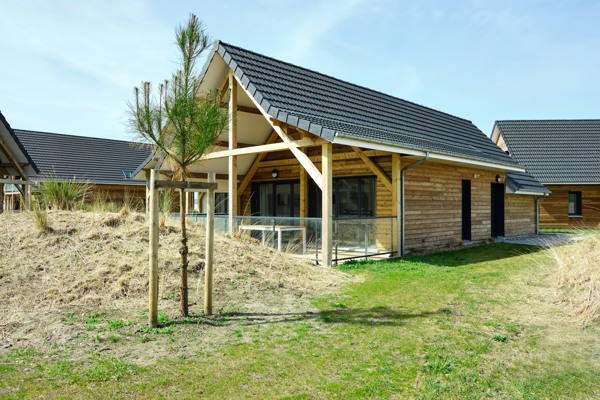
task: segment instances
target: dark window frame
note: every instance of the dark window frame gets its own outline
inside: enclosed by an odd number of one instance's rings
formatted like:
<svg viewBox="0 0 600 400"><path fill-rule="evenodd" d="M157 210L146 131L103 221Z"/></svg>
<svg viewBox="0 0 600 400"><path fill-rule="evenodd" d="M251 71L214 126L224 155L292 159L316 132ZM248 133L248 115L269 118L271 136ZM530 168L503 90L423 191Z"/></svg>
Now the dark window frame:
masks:
<svg viewBox="0 0 600 400"><path fill-rule="evenodd" d="M289 205L291 217L288 218L295 218L300 217L295 215L295 194L294 187L300 184L300 180L278 180L274 181L269 181L252 183L251 191L252 195L252 200L251 209L252 215L261 216L260 209L260 185L272 185L273 195L270 206L272 210L277 210L277 196L275 196L277 185L290 185L290 201ZM267 217L272 217L272 215L266 216Z"/></svg>
<svg viewBox="0 0 600 400"><path fill-rule="evenodd" d="M349 176L333 177L333 184L332 192L333 200L333 211L332 209L333 218L338 219L369 218L377 216L377 177L370 175L363 175L359 176ZM357 180L358 182L357 196L358 202L357 207L358 211L358 215L348 215L340 216L339 187L341 180ZM309 213L310 217L315 217L319 218L322 216L321 211L321 192L317 185L312 180L309 184ZM363 189L363 179L367 179L371 181L373 204L372 215L367 215L362 211L366 208L363 207L361 194Z"/></svg>
<svg viewBox="0 0 600 400"><path fill-rule="evenodd" d="M227 192L215 192L215 200L214 204L215 206L214 211L215 215L228 215L229 211L228 207L229 197L229 193Z"/></svg>
<svg viewBox="0 0 600 400"><path fill-rule="evenodd" d="M582 192L580 191L569 191L568 194L568 216L571 217L582 217ZM571 197L573 195L575 196L574 213L570 213Z"/></svg>

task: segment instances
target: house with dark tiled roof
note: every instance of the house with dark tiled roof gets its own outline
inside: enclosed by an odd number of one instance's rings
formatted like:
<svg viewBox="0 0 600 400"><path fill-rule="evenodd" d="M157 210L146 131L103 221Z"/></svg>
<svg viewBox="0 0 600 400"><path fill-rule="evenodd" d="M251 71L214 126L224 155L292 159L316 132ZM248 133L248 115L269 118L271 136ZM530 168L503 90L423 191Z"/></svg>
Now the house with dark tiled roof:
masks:
<svg viewBox="0 0 600 400"><path fill-rule="evenodd" d="M256 230L258 238L269 230L279 246L294 234L294 226L309 238L308 251L301 234L298 247L313 254L316 260L325 264L352 257L351 249L360 249L363 255L397 255L483 240L535 233L535 198L546 190L514 160L501 150L471 121L225 43L216 42L203 70L201 92L219 90L233 118L217 145L192 168L192 178L202 180L214 173L221 193L227 196L227 230L231 233ZM138 169L139 175L151 168L168 177L173 171L168 159L157 154Z"/></svg>
<svg viewBox="0 0 600 400"><path fill-rule="evenodd" d="M15 144L10 147L18 150L23 154L20 161L23 168L29 168L28 172L18 170L4 162L0 155L1 165L6 165L1 174L7 177L37 181L49 179L71 180L88 183L93 191L89 194L101 196L106 202L121 203L126 197L141 204L145 203L145 180L131 180L131 174L152 152L148 146L133 142L26 130L12 129L3 117L1 121L6 132L3 136L12 138ZM22 195L18 190L20 185L11 185L11 190L5 190L5 209L19 209Z"/></svg>
<svg viewBox="0 0 600 400"><path fill-rule="evenodd" d="M492 140L514 160L526 168L527 172L549 189L552 193L540 203L540 226L551 228L582 227L597 227L600 223L600 120L502 120L495 123L492 134Z"/></svg>
<svg viewBox="0 0 600 400"><path fill-rule="evenodd" d="M30 177L39 173L39 169L30 157L12 128L2 113L0 111L0 213L10 205L4 200L5 187L12 192L12 190L27 198Z"/></svg>

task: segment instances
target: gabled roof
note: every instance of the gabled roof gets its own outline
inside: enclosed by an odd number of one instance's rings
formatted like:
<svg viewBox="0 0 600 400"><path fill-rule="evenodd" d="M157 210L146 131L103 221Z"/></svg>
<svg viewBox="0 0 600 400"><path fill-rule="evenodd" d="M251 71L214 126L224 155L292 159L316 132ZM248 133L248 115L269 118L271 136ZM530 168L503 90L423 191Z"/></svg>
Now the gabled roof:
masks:
<svg viewBox="0 0 600 400"><path fill-rule="evenodd" d="M493 135L496 139L501 135L511 156L539 181L545 184L560 183L600 183L600 120L505 120L496 122Z"/></svg>
<svg viewBox="0 0 600 400"><path fill-rule="evenodd" d="M8 173L14 176L20 176L21 174L11 165L12 163L9 157L13 159L20 164L25 173L29 176L39 173L39 170L19 140L14 131L0 110L0 141L3 144L0 148L0 165L6 165L6 169ZM1 147L5 147L10 154L6 154L3 152Z"/></svg>
<svg viewBox="0 0 600 400"><path fill-rule="evenodd" d="M518 165L495 145L491 140L470 121L439 111L353 84L219 41L215 43L212 54L204 68L205 73L216 53L222 57L251 95L271 117L334 142L340 137L404 148L434 152L466 159L493 163L519 169Z"/></svg>
<svg viewBox="0 0 600 400"><path fill-rule="evenodd" d="M512 172L506 174L506 187L507 193L523 194L546 195L552 193L547 189L541 183L530 174L523 172Z"/></svg>
<svg viewBox="0 0 600 400"><path fill-rule="evenodd" d="M16 135L39 168L39 177L51 177L55 178L85 180L91 183L108 184L138 184L140 183L126 178L123 171L132 172L150 155L152 149L146 145L125 141L42 132L22 130L15 130Z"/></svg>

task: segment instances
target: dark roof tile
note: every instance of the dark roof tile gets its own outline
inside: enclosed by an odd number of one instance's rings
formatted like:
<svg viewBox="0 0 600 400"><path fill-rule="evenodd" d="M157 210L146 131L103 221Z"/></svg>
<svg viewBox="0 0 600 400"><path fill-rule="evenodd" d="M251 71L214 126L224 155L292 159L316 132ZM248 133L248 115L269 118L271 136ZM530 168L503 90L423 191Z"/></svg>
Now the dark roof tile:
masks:
<svg viewBox="0 0 600 400"><path fill-rule="evenodd" d="M39 168L39 177L54 177L64 179L75 179L87 180L91 183L133 183L124 177L123 171L133 171L148 158L152 150L149 146L138 143L116 140L78 136L22 130L14 130L17 136L30 156Z"/></svg>
<svg viewBox="0 0 600 400"><path fill-rule="evenodd" d="M217 42L214 48L230 66L235 62L238 79L241 75L248 79L247 88L253 87L250 92L265 111L274 118L289 123L296 121L293 125L330 140L336 135L424 151L433 151L438 153L515 167L516 163L502 151L470 121L347 82L222 42Z"/></svg>
<svg viewBox="0 0 600 400"><path fill-rule="evenodd" d="M540 181L547 184L556 183L600 183L600 120L502 120L495 123L508 148L510 155L530 173Z"/></svg>
<svg viewBox="0 0 600 400"><path fill-rule="evenodd" d="M541 184L536 178L531 175L527 173L521 172L512 172L506 174L507 180L507 189L511 192L517 193L520 192L529 192L538 193L541 195L549 194L551 192Z"/></svg>

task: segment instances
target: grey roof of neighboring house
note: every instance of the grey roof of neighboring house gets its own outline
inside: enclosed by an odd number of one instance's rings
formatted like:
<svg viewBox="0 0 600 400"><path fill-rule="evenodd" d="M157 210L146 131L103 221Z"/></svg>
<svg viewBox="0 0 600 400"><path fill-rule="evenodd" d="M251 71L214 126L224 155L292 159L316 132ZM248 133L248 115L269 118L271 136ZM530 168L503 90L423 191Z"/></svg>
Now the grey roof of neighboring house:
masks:
<svg viewBox="0 0 600 400"><path fill-rule="evenodd" d="M512 157L537 179L544 184L560 183L600 183L600 120L504 120L496 122L495 128L502 136Z"/></svg>
<svg viewBox="0 0 600 400"><path fill-rule="evenodd" d="M37 166L33 161L28 153L22 144L19 140L14 131L0 110L0 123L8 133L12 142L21 153L29 165L30 168L25 168L24 172L32 174L39 173L39 170ZM0 151L0 163L9 163L9 160ZM10 149L10 143L5 143ZM14 156L18 158L17 154L13 154ZM18 173L17 170L13 172ZM9 170L13 170L10 167ZM26 171L29 169L29 172ZM7 142L7 140L4 141Z"/></svg>
<svg viewBox="0 0 600 400"><path fill-rule="evenodd" d="M332 141L336 135L349 138L453 156L514 167L519 166L502 151L481 131L470 121L442 112L353 84L219 41L213 47L213 55L218 52L254 98L271 117ZM210 56L204 70L212 62Z"/></svg>
<svg viewBox="0 0 600 400"><path fill-rule="evenodd" d="M531 175L527 173L519 172L512 172L506 174L506 184L508 193L536 193L541 195L550 194L551 192L546 188L535 178Z"/></svg>
<svg viewBox="0 0 600 400"><path fill-rule="evenodd" d="M39 169L39 177L52 177L64 179L73 179L89 181L90 183L119 184L140 184L140 181L133 181L126 178L123 171L133 172L150 154L152 149L146 145L125 141L51 133L22 130L14 130L17 136L28 153L35 162Z"/></svg>

